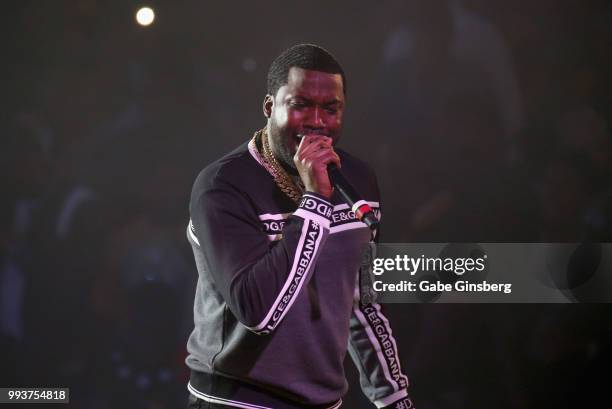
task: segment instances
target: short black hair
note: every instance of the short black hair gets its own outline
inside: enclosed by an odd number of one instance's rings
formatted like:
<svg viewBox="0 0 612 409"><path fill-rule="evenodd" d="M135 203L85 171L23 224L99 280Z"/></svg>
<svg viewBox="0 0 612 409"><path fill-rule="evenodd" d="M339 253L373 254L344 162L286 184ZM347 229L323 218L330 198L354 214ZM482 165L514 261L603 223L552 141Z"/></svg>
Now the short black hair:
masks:
<svg viewBox="0 0 612 409"><path fill-rule="evenodd" d="M267 81L267 90L268 94L275 96L279 88L288 83L288 74L291 67L296 67L308 70L318 71L333 74L341 74L343 85L343 92L346 96L347 88L347 82L344 71L341 66L332 54L320 46L313 44L299 44L291 47L279 55L271 64L268 72Z"/></svg>

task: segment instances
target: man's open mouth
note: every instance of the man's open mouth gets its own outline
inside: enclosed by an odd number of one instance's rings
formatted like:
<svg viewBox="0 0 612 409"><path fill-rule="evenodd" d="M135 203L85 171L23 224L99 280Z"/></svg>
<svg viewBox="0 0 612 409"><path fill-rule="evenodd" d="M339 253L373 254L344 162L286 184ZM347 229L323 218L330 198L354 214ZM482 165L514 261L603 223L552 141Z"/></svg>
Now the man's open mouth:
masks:
<svg viewBox="0 0 612 409"><path fill-rule="evenodd" d="M303 132L295 134L295 138L299 140L301 140L304 136L309 135L316 135L330 137L327 133L323 132L314 131L310 131L308 132Z"/></svg>

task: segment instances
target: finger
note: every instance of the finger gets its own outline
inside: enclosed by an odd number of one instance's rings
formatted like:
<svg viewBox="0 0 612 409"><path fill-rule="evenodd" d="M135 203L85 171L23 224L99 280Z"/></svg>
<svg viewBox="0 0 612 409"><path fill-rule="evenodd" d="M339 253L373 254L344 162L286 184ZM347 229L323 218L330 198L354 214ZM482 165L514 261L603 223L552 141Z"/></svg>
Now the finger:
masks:
<svg viewBox="0 0 612 409"><path fill-rule="evenodd" d="M332 147L331 142L324 140L319 140L311 143L300 149L298 147L298 157L302 158L310 154L310 153L322 150L329 149Z"/></svg>
<svg viewBox="0 0 612 409"><path fill-rule="evenodd" d="M310 138L307 137L309 136L302 136L298 145L297 152L299 152L305 148L310 142Z"/></svg>
<svg viewBox="0 0 612 409"><path fill-rule="evenodd" d="M305 149L310 146L313 142L317 140L316 136L314 135L306 135L302 136L298 145L295 155L296 158L300 158L303 152L307 150Z"/></svg>
<svg viewBox="0 0 612 409"><path fill-rule="evenodd" d="M331 142L332 140L333 139L325 135L317 134L307 134L301 137L302 141L304 141L304 146L305 146L324 140L328 140Z"/></svg>
<svg viewBox="0 0 612 409"><path fill-rule="evenodd" d="M323 149L323 150L312 152L303 159L303 163L311 163L315 167L321 166L326 167L330 163L335 163L340 168L340 159L336 152L332 149Z"/></svg>

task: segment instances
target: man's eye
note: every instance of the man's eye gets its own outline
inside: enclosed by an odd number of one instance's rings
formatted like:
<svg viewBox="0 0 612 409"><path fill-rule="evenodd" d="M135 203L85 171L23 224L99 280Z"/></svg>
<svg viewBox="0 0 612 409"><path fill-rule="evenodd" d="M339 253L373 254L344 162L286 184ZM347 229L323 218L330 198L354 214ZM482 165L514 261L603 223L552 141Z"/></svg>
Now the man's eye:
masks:
<svg viewBox="0 0 612 409"><path fill-rule="evenodd" d="M326 112L333 114L334 114L339 110L335 107L327 107L325 108Z"/></svg>
<svg viewBox="0 0 612 409"><path fill-rule="evenodd" d="M305 107L305 104L301 102L292 102L291 105L293 108L301 108Z"/></svg>

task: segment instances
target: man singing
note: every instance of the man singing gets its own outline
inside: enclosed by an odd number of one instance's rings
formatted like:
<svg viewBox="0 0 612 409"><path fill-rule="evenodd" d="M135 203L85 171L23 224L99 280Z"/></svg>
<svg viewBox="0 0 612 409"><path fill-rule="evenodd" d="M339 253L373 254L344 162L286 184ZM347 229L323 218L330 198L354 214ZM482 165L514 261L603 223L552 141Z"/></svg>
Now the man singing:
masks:
<svg viewBox="0 0 612 409"><path fill-rule="evenodd" d="M358 220L330 183L327 171L328 164L334 163L375 211L379 213L379 195L375 175L364 162L335 147L339 139L345 105L346 79L342 68L330 53L318 46L303 43L290 48L275 59L269 68L267 94L262 102L267 125L255 133L251 140L204 169L195 180L191 196L188 237L193 249L199 274L194 305L195 328L189 339L187 364L191 370L189 408L251 408L256 409L339 408L348 388L343 369L343 360L348 350L359 371L363 393L379 408L408 409L413 407L407 394L408 380L401 370L395 340L378 304L370 302L366 285L360 285L360 268L372 235L370 229Z"/></svg>

